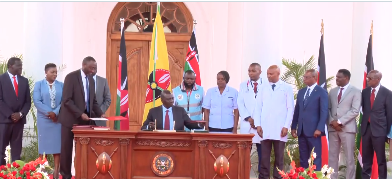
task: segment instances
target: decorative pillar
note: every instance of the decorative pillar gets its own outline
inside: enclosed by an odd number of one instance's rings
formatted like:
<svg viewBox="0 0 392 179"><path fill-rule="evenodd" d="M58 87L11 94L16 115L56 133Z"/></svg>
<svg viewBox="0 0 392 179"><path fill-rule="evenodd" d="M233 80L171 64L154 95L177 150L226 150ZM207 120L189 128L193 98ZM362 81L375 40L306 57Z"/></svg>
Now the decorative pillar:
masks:
<svg viewBox="0 0 392 179"><path fill-rule="evenodd" d="M198 141L199 151L199 178L202 179L207 178L205 177L206 173L205 169L206 164L205 151L208 144L208 141L202 140L200 141Z"/></svg>
<svg viewBox="0 0 392 179"><path fill-rule="evenodd" d="M26 75L33 77L35 81L45 78L44 67L47 63L53 63L59 66L62 64L62 36L63 28L62 23L63 15L62 2L24 2L24 31L24 68L26 72Z"/></svg>
<svg viewBox="0 0 392 179"><path fill-rule="evenodd" d="M244 7L244 2L228 2L228 12L227 16L228 20L227 29L227 63L226 68L230 75L229 87L230 86L239 90L239 86L242 81L241 77L243 73L247 74L247 70L243 71L241 67L243 59L243 27L244 11L243 13Z"/></svg>
<svg viewBox="0 0 392 179"><path fill-rule="evenodd" d="M262 78L266 79L266 70L271 65L276 65L281 66L282 55L280 51L282 35L282 4L279 2L248 2L244 4L243 46L243 59L241 68L243 72L241 75L242 81L248 79L248 74L246 72L250 63L257 62L262 66Z"/></svg>

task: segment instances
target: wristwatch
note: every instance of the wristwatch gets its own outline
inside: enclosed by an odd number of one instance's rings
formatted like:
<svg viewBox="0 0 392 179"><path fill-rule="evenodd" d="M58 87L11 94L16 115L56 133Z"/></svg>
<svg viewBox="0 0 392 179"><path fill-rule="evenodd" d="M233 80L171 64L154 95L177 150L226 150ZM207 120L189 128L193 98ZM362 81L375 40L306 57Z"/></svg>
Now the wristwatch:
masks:
<svg viewBox="0 0 392 179"><path fill-rule="evenodd" d="M250 116L247 117L243 120L248 121L249 117L250 118L252 117Z"/></svg>

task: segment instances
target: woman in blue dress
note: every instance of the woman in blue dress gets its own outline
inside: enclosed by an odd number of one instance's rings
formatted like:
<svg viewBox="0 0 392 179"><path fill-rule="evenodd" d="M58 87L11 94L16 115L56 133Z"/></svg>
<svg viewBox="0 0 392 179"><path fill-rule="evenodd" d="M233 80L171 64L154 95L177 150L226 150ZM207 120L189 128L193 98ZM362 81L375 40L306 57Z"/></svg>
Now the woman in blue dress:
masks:
<svg viewBox="0 0 392 179"><path fill-rule="evenodd" d="M59 112L61 104L63 87L63 83L56 80L57 76L57 68L55 64L51 63L45 65L45 70L46 78L42 80L35 83L33 94L33 98L34 104L37 110L37 117L38 139L38 148L40 156L44 154L52 154L54 158L54 178L59 178L60 148L61 150L61 124L57 122L57 116Z"/></svg>

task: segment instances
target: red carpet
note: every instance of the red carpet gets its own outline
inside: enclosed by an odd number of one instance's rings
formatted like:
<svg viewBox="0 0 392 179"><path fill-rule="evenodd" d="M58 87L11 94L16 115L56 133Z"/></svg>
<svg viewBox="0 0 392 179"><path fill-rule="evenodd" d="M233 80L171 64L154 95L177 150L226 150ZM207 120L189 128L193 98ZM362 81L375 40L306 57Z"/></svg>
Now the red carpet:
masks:
<svg viewBox="0 0 392 179"><path fill-rule="evenodd" d="M50 177L48 178L53 179L53 176L51 175L48 176ZM60 179L62 179L61 175L60 174ZM74 179L74 178L75 177L71 178Z"/></svg>

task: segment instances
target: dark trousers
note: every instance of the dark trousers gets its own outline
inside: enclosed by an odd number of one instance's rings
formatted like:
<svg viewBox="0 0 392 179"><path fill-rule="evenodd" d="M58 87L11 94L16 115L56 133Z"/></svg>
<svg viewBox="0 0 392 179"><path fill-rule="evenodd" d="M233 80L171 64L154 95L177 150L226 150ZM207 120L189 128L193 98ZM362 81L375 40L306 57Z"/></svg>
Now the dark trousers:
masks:
<svg viewBox="0 0 392 179"><path fill-rule="evenodd" d="M275 179L280 179L282 178L279 173L277 169L278 168L283 171L284 163L284 156L285 142L277 140L264 140L262 141L261 142L262 149L261 170L261 174L260 174L262 179L269 179L270 177L270 159L272 147L274 148L275 159L273 177Z"/></svg>
<svg viewBox="0 0 392 179"><path fill-rule="evenodd" d="M60 172L63 178L64 179L71 179L72 175L71 171L72 163L72 151L74 143L74 135L71 128L63 126L61 128L61 145L60 164ZM95 125L94 121L80 121L82 122L78 125ZM88 114L87 112L84 113Z"/></svg>
<svg viewBox="0 0 392 179"><path fill-rule="evenodd" d="M321 136L320 136L316 138L312 136L312 137L306 137L302 131L301 136L298 137L299 150L300 158L300 163L301 167L306 168L310 167L309 166L308 161L313 148L314 148L314 153L316 153L316 157L313 164L316 165L316 171L321 171L322 166L321 161L321 157L322 155L321 150L322 152L321 145Z"/></svg>
<svg viewBox="0 0 392 179"><path fill-rule="evenodd" d="M370 124L368 123L365 134L362 137L362 160L363 164L362 175L362 179L370 179L370 178L372 171L374 153L375 151L378 165L378 171L379 179L386 179L387 177L387 168L386 161L385 148L386 136L381 137L377 137L373 136L371 131Z"/></svg>
<svg viewBox="0 0 392 179"><path fill-rule="evenodd" d="M21 120L16 123L4 124L0 124L0 166L6 164L5 157L5 151L7 146L10 145L11 149L11 157L12 161L19 160L20 160L22 148L22 140L23 134L24 124Z"/></svg>
<svg viewBox="0 0 392 179"><path fill-rule="evenodd" d="M61 128L61 145L60 164L60 172L63 178L66 179L71 179L72 175L71 171L72 163L72 155L74 136L73 132L71 130L73 129L63 126Z"/></svg>
<svg viewBox="0 0 392 179"><path fill-rule="evenodd" d="M262 178L261 177L260 172L261 174L261 160L262 158L261 145L260 143L255 143L256 147L256 149L258 156L258 179ZM251 149L252 151L252 146Z"/></svg>

